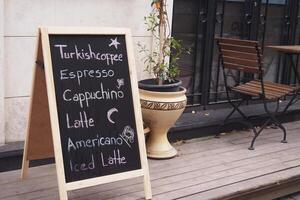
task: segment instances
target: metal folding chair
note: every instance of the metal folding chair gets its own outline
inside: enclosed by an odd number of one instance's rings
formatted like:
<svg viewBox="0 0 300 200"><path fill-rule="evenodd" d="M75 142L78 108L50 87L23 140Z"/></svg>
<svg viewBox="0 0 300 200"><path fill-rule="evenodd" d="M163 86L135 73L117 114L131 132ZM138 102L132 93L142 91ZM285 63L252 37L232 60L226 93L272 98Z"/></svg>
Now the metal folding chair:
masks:
<svg viewBox="0 0 300 200"><path fill-rule="evenodd" d="M296 98L299 87L271 82L263 80L264 70L262 64L262 58L261 49L257 41L244 40L225 38L216 38L217 43L219 50L223 72L225 89L228 101L233 108L231 112L227 116L219 127L218 130L217 137L219 136L221 127L225 125L233 114L237 112L242 116L242 120L239 122L245 125L249 128L253 130L254 135L249 150L254 150L254 142L259 135L268 124L272 123L278 127L283 131L283 136L282 143L286 143L286 129L276 117L280 115L283 115L292 104ZM244 102L253 98L254 97L262 99L265 111L268 117L261 127L258 129L251 123L249 117L238 108ZM236 71L241 75L249 78L233 85L228 83L225 69ZM292 95L284 109L279 111L279 101L288 95ZM232 92L241 95L241 101L233 101L231 96ZM277 102L275 111L270 110L267 105L268 102Z"/></svg>

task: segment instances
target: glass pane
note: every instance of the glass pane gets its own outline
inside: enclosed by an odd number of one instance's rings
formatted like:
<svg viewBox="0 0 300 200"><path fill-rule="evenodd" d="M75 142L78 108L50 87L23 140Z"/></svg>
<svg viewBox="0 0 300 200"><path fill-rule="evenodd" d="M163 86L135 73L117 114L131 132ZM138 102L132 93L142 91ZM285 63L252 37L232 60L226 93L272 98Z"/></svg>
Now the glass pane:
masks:
<svg viewBox="0 0 300 200"><path fill-rule="evenodd" d="M173 25L172 23L173 28L172 33L173 37L182 41L184 47L191 49L191 53L182 55L179 61L180 71L180 78L183 82L183 86L187 89L187 94L193 93L194 72L195 62L195 58L197 50L196 51L197 30L198 14L200 5L199 0L176 0L174 2L173 21Z"/></svg>
<svg viewBox="0 0 300 200"><path fill-rule="evenodd" d="M266 27L265 32L264 34L262 29L261 28L259 35L261 39L265 33L264 46L275 45L279 45L281 41L281 34L283 26L282 21L283 15L284 17L284 12L285 6L282 1L273 1L275 0L271 1L269 5L264 4L262 7L262 10L265 10L266 6L268 6L268 12L266 18ZM267 80L276 81L276 73L278 65L278 53L275 51L268 48L264 48L264 61L265 77L263 77Z"/></svg>
<svg viewBox="0 0 300 200"><path fill-rule="evenodd" d="M215 28L215 36L218 37L218 36L234 38L240 38L242 34L243 28L243 20L242 22L244 11L244 1L238 0L240 1L228 1L218 0L217 11L217 22ZM214 102L224 100L226 99L225 92L223 77L223 73L219 64L219 55L217 47L215 43L214 49L214 53L212 65L211 79L210 90L210 103ZM236 81L232 78L231 74L235 72L228 71L227 81L231 82ZM223 3L225 3L224 10L223 9ZM223 19L221 14L219 13L223 13Z"/></svg>

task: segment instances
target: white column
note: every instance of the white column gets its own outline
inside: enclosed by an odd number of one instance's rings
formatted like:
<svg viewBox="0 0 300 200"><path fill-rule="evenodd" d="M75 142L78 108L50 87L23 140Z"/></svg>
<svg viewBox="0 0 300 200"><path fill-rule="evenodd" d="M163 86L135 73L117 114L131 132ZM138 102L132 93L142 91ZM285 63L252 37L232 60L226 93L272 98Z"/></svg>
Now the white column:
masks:
<svg viewBox="0 0 300 200"><path fill-rule="evenodd" d="M0 145L5 143L5 118L4 99L4 78L5 80L4 71L4 0L0 0Z"/></svg>

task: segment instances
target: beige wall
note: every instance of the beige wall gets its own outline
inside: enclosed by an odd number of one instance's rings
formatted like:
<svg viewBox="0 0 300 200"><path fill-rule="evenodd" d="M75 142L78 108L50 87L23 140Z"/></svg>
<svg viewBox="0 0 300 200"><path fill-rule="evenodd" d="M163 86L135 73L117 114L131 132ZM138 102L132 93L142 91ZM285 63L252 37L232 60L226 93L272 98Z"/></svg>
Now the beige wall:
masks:
<svg viewBox="0 0 300 200"><path fill-rule="evenodd" d="M4 22L4 1L2 0L0 0L0 145L4 143L5 141L5 119L4 100L4 59L3 61L4 55Z"/></svg>
<svg viewBox="0 0 300 200"><path fill-rule="evenodd" d="M146 32L143 21L143 17L151 10L150 5L150 0L71 0L0 0L3 6L0 6L4 11L4 16L0 16L0 25L2 20L4 23L4 38L2 35L3 31L0 26L0 47L4 47L4 53L0 50L0 143L5 137L5 142L20 141L24 140L29 104L34 58L34 51L36 43L36 39L37 27L42 26L98 26L121 27L128 27L132 30L136 59L138 75L138 80L149 76L143 72L143 64L138 56L136 44L139 41L150 44L152 40L150 33ZM169 5L170 11L172 11L172 1L170 0ZM2 112L5 107L5 119L4 121ZM1 131L4 126L3 121L5 122L5 131ZM1 59L1 53L5 55ZM1 73L4 65L4 73ZM4 83L1 82L4 78ZM4 108L1 105L5 104ZM0 15L3 15L1 11Z"/></svg>

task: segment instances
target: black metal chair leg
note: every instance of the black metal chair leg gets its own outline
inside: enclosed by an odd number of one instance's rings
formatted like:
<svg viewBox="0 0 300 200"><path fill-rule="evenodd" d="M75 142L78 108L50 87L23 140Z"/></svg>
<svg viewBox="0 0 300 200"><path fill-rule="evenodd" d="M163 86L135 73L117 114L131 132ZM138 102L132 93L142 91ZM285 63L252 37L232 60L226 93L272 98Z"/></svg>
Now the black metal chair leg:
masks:
<svg viewBox="0 0 300 200"><path fill-rule="evenodd" d="M229 102L233 108L232 110L226 117L223 121L222 124L219 125L217 129L217 134L216 132L215 138L220 138L220 134L221 132L220 133L221 128L225 125L228 120L233 114L236 110L237 111L242 115L242 117L246 116L237 108L244 102L244 100L240 102L236 105L230 100L229 101Z"/></svg>
<svg viewBox="0 0 300 200"><path fill-rule="evenodd" d="M226 123L233 113L234 113L236 109L235 106L232 110L226 117L223 121L222 124L219 125L217 129L217 134L216 132L215 138L220 138L220 131L221 129Z"/></svg>
<svg viewBox="0 0 300 200"><path fill-rule="evenodd" d="M281 140L281 143L287 143L286 134L286 130L284 126L280 123L277 124L277 126L283 131L284 137L283 135L283 140Z"/></svg>
<svg viewBox="0 0 300 200"><path fill-rule="evenodd" d="M282 130L284 135L283 136L283 140L280 141L283 143L287 143L286 134L286 130L284 126L277 120L276 119L274 116L271 116L272 121Z"/></svg>
<svg viewBox="0 0 300 200"><path fill-rule="evenodd" d="M254 135L254 136L251 142L251 144L249 148L247 149L251 150L254 150L254 144L257 137L259 136L260 132L258 132L254 129L256 128L253 129Z"/></svg>
<svg viewBox="0 0 300 200"><path fill-rule="evenodd" d="M254 150L254 144L256 140L256 139L260 134L262 131L268 124L271 120L272 119L267 119L269 120L265 120L267 121L263 124L259 130L260 131L257 131L255 130L253 139L252 139L250 147L247 149L251 150Z"/></svg>
<svg viewBox="0 0 300 200"><path fill-rule="evenodd" d="M280 142L285 143L287 143L286 136L286 130L284 126L277 120L275 116L278 115L278 109L276 109L275 114L272 114L267 107L265 100L264 102L264 107L266 112L269 116L269 117L277 127L279 127L283 132L283 140ZM292 100L293 101L295 97L295 95L289 102L287 106L285 107L284 111L280 113L281 115L285 113L287 109L291 104Z"/></svg>
<svg viewBox="0 0 300 200"><path fill-rule="evenodd" d="M288 109L293 103L293 102L296 98L298 95L298 91L295 91L295 93L288 103L284 109L280 114L280 115L284 115L285 113ZM280 142L284 143L287 143L286 134L286 130L284 126L275 119L274 119L277 124L278 127L281 128L284 134L283 140ZM298 75L297 77L299 78ZM300 81L299 79L298 81Z"/></svg>
<svg viewBox="0 0 300 200"><path fill-rule="evenodd" d="M296 102L293 102L296 98L298 96L298 92L296 92L290 100L284 109L281 113L280 115L286 114L285 113L292 104Z"/></svg>
<svg viewBox="0 0 300 200"><path fill-rule="evenodd" d="M254 150L254 143L259 134L255 134L254 138L252 139L250 147L247 149L251 150Z"/></svg>

